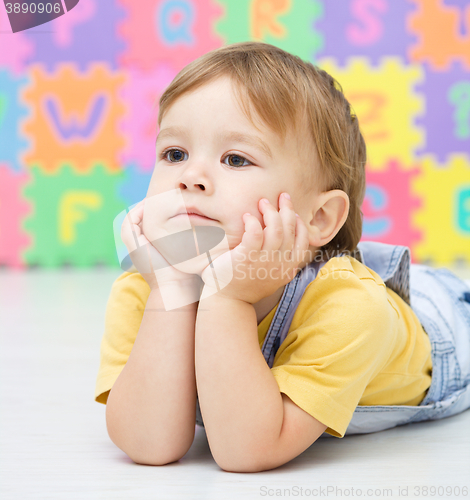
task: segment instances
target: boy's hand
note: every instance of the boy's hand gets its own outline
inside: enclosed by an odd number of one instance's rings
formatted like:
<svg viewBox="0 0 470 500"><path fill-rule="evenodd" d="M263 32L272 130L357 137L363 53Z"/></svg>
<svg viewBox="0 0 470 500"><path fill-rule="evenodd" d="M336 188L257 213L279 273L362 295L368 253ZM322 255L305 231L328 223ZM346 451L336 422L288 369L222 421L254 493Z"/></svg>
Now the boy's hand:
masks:
<svg viewBox="0 0 470 500"><path fill-rule="evenodd" d="M270 203L259 202L260 211L264 219L265 227L264 232L257 218L249 214L244 214L245 231L240 244L229 252L225 252L214 260L215 279L212 266L208 266L201 272L201 277L205 284L201 300L209 295L209 291L219 296L240 300L253 304L270 295L293 279L299 270L298 265L303 261L309 246L308 231L301 219L296 215L291 201L281 194L279 203L280 207L279 213Z"/></svg>
<svg viewBox="0 0 470 500"><path fill-rule="evenodd" d="M152 290L159 288L165 285L171 286L173 291L177 287L186 288L190 287L199 289L199 285L200 281L198 276L182 272L172 267L154 246L150 242L143 233L142 226L145 202L145 198L135 206L126 216L121 227L121 238L126 246L133 264L146 281Z"/></svg>

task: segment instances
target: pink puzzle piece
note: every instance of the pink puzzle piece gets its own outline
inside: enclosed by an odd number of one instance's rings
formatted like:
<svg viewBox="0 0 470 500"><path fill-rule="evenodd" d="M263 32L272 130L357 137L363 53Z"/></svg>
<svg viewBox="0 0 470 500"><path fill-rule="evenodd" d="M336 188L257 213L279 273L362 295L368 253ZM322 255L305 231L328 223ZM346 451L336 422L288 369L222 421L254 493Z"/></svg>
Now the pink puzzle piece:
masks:
<svg viewBox="0 0 470 500"><path fill-rule="evenodd" d="M16 173L5 164L0 164L0 264L18 268L24 267L24 262L22 258L22 251L30 245L31 239L22 229L22 221L31 211L30 204L22 197L22 188L29 181L30 177L28 173Z"/></svg>
<svg viewBox="0 0 470 500"><path fill-rule="evenodd" d="M414 261L413 246L422 239L422 231L412 225L412 213L421 207L423 201L414 194L411 188L411 181L415 176L420 174L421 170L418 164L411 169L404 169L397 160L392 160L387 163L386 169L380 172L371 171L366 169L366 184L370 195L365 197L362 210L364 216L363 235L360 241L379 241L383 243L404 245L410 247L412 261ZM381 221L383 226L388 228L384 234L367 234L367 228L380 228Z"/></svg>
<svg viewBox="0 0 470 500"><path fill-rule="evenodd" d="M224 44L224 40L214 32L213 25L224 13L223 7L212 0L203 0L183 2L169 2L165 0L150 0L138 2L134 0L119 0L120 5L126 9L127 14L123 22L117 26L117 32L127 43L127 50L120 55L120 64L126 68L137 67L144 71L151 71L161 61L171 62L179 70L198 57Z"/></svg>
<svg viewBox="0 0 470 500"><path fill-rule="evenodd" d="M1 38L0 45L0 68L8 68L9 70L17 75L25 69L25 63L32 55L34 51L33 43L22 33L20 32L13 34L5 7L2 5L0 8L0 34Z"/></svg>
<svg viewBox="0 0 470 500"><path fill-rule="evenodd" d="M120 124L120 131L126 138L126 145L120 156L121 163L134 163L138 165L140 170L148 172L153 169L155 162L155 144L157 132L158 104L159 97L178 72L168 64L162 62L152 72L143 74L140 70L131 69L127 71L128 78L119 95L126 107L126 113Z"/></svg>

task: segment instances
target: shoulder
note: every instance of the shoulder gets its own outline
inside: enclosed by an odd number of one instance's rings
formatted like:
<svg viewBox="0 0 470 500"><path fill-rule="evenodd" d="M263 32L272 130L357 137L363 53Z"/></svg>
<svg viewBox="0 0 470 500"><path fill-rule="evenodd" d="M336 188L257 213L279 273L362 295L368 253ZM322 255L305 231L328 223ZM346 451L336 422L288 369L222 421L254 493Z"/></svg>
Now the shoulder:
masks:
<svg viewBox="0 0 470 500"><path fill-rule="evenodd" d="M104 333L102 338L100 352L100 365L95 388L95 401L106 404L109 392L127 361L138 333L150 291L149 286L139 273L124 272L113 282L106 309Z"/></svg>
<svg viewBox="0 0 470 500"><path fill-rule="evenodd" d="M114 281L113 286L118 286L144 288L146 287L149 288L148 285L140 273L134 272L124 272Z"/></svg>
<svg viewBox="0 0 470 500"><path fill-rule="evenodd" d="M348 256L331 258L320 270L314 280L307 285L298 308L298 321L304 321L316 313L320 313L324 316L327 312L338 320L342 319L351 321L354 317L360 316L365 321L379 320L383 321L385 317L389 318L394 309L390 307L386 286L381 277L371 269L352 257Z"/></svg>
<svg viewBox="0 0 470 500"><path fill-rule="evenodd" d="M123 300L131 300L146 303L147 299L150 294L150 288L142 276L138 273L134 273L124 272L113 282L109 302L120 302Z"/></svg>
<svg viewBox="0 0 470 500"><path fill-rule="evenodd" d="M307 286L306 291L312 291L317 290L324 294L329 290L337 294L348 294L361 290L365 295L372 294L375 296L380 293L386 298L386 286L380 275L354 258L349 256L331 258L320 270L315 279Z"/></svg>
<svg viewBox="0 0 470 500"><path fill-rule="evenodd" d="M339 274L345 278L349 277L353 277L359 280L372 280L378 285L386 286L385 285L380 275L356 259L350 256L344 256L340 257L335 257L330 259L320 270L317 277L325 279Z"/></svg>

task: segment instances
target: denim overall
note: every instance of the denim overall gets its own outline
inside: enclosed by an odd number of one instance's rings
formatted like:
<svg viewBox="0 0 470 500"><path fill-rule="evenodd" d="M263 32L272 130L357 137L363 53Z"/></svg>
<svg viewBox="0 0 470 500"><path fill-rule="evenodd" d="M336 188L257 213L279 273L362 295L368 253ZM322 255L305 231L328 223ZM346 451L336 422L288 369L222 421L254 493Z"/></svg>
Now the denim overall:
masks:
<svg viewBox="0 0 470 500"><path fill-rule="evenodd" d="M432 381L424 399L418 406L394 405L358 405L344 435L371 433L410 423L445 418L462 412L470 407L470 287L444 267L436 269L420 264L411 264L409 247L375 242L360 242L353 257L378 274L387 286L399 295L413 310L430 339L432 354ZM312 262L299 271L296 276L285 288L262 346L262 352L269 367L272 368L276 352L286 337L295 312L305 290L326 262ZM203 426L199 403L197 399L196 424ZM325 432L319 437L336 437Z"/></svg>

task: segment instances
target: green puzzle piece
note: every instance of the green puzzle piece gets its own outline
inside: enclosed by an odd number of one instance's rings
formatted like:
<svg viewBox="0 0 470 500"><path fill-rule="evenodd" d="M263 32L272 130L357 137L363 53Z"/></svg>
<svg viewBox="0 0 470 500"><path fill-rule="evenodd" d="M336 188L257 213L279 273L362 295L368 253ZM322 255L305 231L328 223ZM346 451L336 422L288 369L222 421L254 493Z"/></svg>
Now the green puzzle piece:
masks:
<svg viewBox="0 0 470 500"><path fill-rule="evenodd" d="M125 202L117 196L118 188L124 177L124 172L111 173L101 165L96 165L91 172L84 174L77 173L70 165L65 165L55 175L47 174L36 166L31 169L32 183L24 189L25 196L33 205L32 215L25 220L24 227L32 237L33 245L23 253L26 264L53 267L65 264L70 264L81 267L87 267L102 263L111 266L119 266L115 248L113 229L113 221L116 215L126 208Z"/></svg>
<svg viewBox="0 0 470 500"><path fill-rule="evenodd" d="M286 2L288 8L283 11L274 9L276 3L262 2L254 2L250 0L218 0L226 14L215 23L215 30L224 40L224 45L251 40L260 41L274 45L307 61L314 62L317 54L323 47L323 36L313 28L314 22L323 16L323 4L317 0L307 1L296 1ZM261 10L256 13L253 8L266 9L273 4L272 11Z"/></svg>
<svg viewBox="0 0 470 500"><path fill-rule="evenodd" d="M0 94L0 126L1 126L3 122L6 115L7 104L7 100L5 95Z"/></svg>

